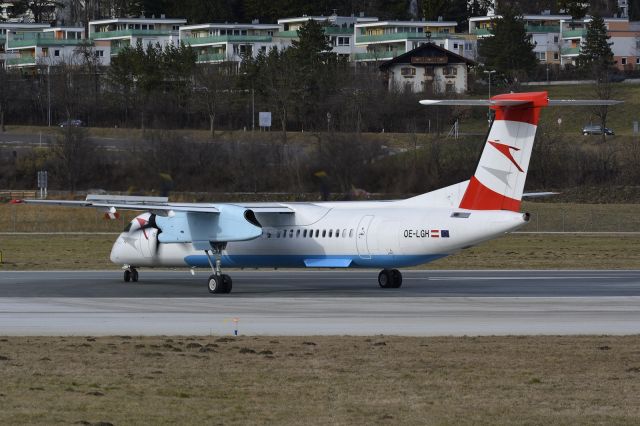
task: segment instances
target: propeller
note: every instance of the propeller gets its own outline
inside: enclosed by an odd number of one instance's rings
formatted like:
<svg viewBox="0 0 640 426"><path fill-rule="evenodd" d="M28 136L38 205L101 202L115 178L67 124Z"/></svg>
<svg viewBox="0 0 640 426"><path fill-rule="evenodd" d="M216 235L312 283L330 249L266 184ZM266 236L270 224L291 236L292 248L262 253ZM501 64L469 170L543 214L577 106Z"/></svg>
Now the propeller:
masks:
<svg viewBox="0 0 640 426"><path fill-rule="evenodd" d="M159 239L159 235L162 231L158 226L156 220L156 214L150 213L146 213L136 217L132 223L132 228L131 226L130 232L134 232L140 230L142 231L145 238L149 241L149 233L146 231L149 229L153 229L157 230L155 237L155 255L157 255L159 250L160 244Z"/></svg>

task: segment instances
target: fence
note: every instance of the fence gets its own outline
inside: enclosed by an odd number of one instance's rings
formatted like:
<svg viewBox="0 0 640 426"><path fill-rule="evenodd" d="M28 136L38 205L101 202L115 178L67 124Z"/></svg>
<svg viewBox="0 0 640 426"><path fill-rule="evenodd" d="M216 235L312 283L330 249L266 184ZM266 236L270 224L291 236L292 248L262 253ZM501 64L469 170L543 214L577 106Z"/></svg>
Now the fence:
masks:
<svg viewBox="0 0 640 426"><path fill-rule="evenodd" d="M523 210L532 214L529 223L518 230L524 232L640 232L640 217L637 206L632 204L602 205L541 203L524 203ZM66 232L121 232L125 225L134 218L137 212L121 211L121 217L116 220L106 220L104 214L93 209L67 208L53 208L31 205L22 205L2 204L0 208L0 232L24 232L31 233Z"/></svg>

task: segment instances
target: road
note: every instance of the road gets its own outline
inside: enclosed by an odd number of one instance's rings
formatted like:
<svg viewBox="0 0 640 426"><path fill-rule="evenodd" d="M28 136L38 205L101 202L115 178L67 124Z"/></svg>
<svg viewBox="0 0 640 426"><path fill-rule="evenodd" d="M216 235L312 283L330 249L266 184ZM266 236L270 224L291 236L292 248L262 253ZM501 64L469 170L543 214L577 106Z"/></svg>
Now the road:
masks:
<svg viewBox="0 0 640 426"><path fill-rule="evenodd" d="M376 271L232 271L235 291L229 295L210 295L205 288L206 273L202 272L193 277L184 272L141 272L141 282L123 283L119 272L71 272L51 271L47 272L0 272L0 335L161 335L182 334L199 335L232 333L237 319L239 333L253 335L364 335L387 334L427 336L438 335L607 334L637 334L640 330L640 271L408 271L401 289L381 289L376 286Z"/></svg>

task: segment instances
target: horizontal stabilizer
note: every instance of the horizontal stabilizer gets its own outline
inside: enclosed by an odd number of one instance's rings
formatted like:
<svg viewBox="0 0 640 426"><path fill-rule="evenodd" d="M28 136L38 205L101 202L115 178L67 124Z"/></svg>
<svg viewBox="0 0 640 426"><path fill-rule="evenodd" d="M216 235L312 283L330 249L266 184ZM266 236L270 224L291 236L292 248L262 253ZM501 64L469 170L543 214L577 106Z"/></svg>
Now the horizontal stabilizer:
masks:
<svg viewBox="0 0 640 426"><path fill-rule="evenodd" d="M349 258L321 258L319 259L305 259L304 262L306 267L313 268L346 268L350 266L353 260Z"/></svg>
<svg viewBox="0 0 640 426"><path fill-rule="evenodd" d="M455 99L433 100L421 100L420 104L427 106L464 106L509 107L528 104L533 102L530 98L516 99L500 99L495 97L490 99ZM548 106L610 106L622 103L624 101L612 100L603 100L597 99L585 100L577 99L578 100L568 99L552 100L548 99Z"/></svg>

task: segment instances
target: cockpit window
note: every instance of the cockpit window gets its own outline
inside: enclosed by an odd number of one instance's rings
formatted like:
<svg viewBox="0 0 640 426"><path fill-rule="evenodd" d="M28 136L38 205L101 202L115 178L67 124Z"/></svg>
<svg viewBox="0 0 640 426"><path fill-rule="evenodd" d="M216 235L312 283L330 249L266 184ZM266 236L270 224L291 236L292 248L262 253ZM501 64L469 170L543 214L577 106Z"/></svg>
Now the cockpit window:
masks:
<svg viewBox="0 0 640 426"><path fill-rule="evenodd" d="M124 230L124 232L129 232L131 228L132 224L130 221L125 227Z"/></svg>

